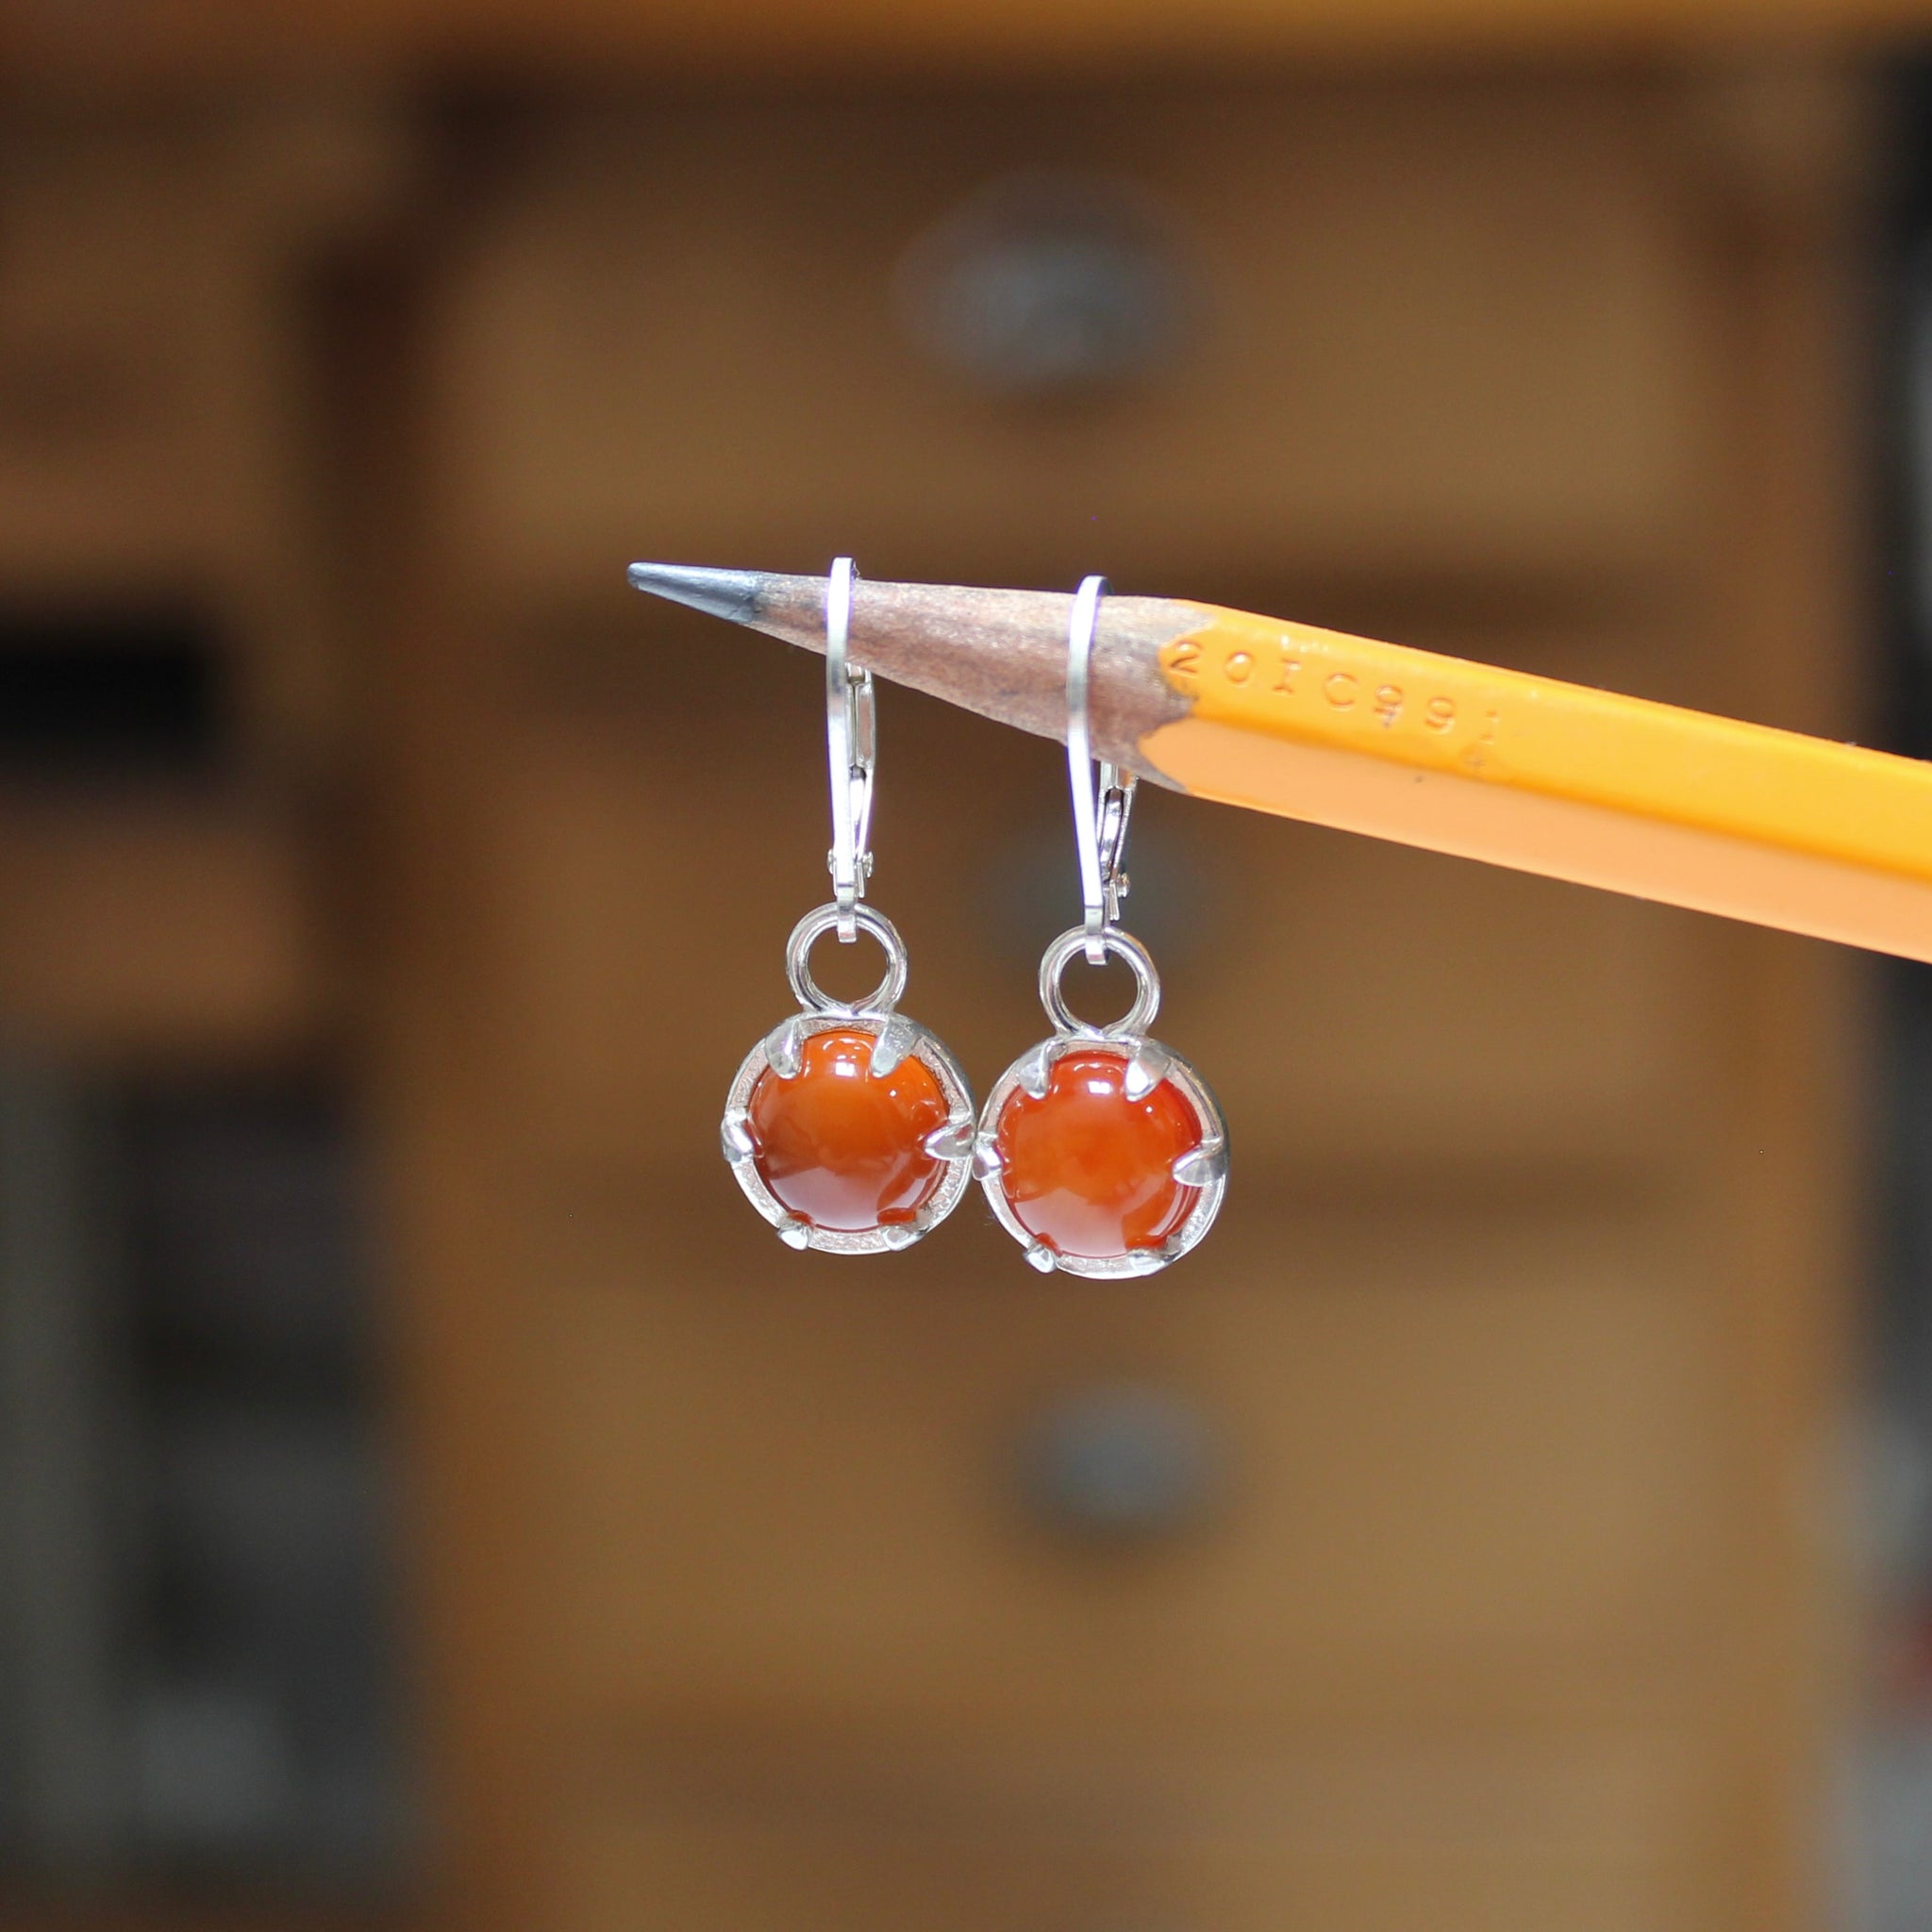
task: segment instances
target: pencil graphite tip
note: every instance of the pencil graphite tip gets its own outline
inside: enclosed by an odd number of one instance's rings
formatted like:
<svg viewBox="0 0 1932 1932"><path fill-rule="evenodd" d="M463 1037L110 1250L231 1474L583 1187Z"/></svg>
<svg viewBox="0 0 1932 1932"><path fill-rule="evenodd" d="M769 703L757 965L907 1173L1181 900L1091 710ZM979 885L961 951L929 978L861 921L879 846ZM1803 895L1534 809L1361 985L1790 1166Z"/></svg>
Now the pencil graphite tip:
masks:
<svg viewBox="0 0 1932 1932"><path fill-rule="evenodd" d="M628 580L635 589L735 623L749 624L757 620L764 574L759 572L636 561L628 567Z"/></svg>

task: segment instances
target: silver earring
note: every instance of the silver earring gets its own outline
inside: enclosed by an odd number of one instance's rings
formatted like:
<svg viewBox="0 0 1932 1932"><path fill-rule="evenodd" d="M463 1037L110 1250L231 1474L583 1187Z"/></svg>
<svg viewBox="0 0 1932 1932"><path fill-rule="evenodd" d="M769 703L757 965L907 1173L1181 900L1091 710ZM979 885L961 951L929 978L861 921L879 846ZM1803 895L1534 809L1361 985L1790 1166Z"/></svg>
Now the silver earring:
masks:
<svg viewBox="0 0 1932 1932"><path fill-rule="evenodd" d="M799 921L786 946L787 975L801 1010L774 1028L745 1058L729 1091L722 1128L724 1154L748 1198L789 1245L842 1255L908 1248L957 1206L970 1181L974 1104L959 1063L931 1032L895 1010L908 977L906 947L892 923L862 902L872 867L870 826L876 757L874 693L871 673L848 669L847 643L854 576L852 558L834 562L827 589L825 661L833 841L828 859L835 897ZM868 932L887 954L886 975L871 995L853 1004L833 1000L812 979L808 957L815 941L832 930L844 944Z"/></svg>
<svg viewBox="0 0 1932 1932"><path fill-rule="evenodd" d="M1085 922L1051 942L1041 961L1039 991L1055 1033L1010 1066L990 1091L975 1136L974 1165L997 1218L1041 1271L1118 1278L1155 1273L1200 1242L1220 1209L1228 1170L1224 1119L1210 1091L1190 1064L1147 1036L1160 1001L1158 976L1147 949L1117 924L1119 903L1128 890L1123 860L1136 778L1102 761L1095 802L1088 704L1089 664L1105 578L1090 575L1075 597L1069 639L1067 746ZM1097 1027L1072 1015L1060 981L1076 954L1098 966L1110 954L1125 961L1138 980L1134 1005L1121 1020Z"/></svg>

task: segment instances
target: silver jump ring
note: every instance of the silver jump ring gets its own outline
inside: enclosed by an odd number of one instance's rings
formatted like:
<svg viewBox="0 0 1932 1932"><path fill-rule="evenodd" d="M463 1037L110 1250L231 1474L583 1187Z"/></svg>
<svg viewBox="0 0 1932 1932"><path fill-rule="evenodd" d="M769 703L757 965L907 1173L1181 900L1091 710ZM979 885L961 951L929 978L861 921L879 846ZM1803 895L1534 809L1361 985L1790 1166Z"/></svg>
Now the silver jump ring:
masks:
<svg viewBox="0 0 1932 1932"><path fill-rule="evenodd" d="M848 914L837 903L817 907L795 924L786 946L786 973L792 991L802 1007L819 1012L856 1017L882 1017L893 1011L906 988L908 971L906 946L892 922L870 907L860 903ZM880 944L887 957L887 973L876 989L866 999L850 1003L832 998L818 986L809 970L809 953L817 939L838 927L847 915L856 921L857 929L869 933Z"/></svg>
<svg viewBox="0 0 1932 1932"><path fill-rule="evenodd" d="M1150 955L1138 940L1117 927L1105 927L1099 937L1101 947L1127 963L1138 980L1135 1001L1125 1016L1107 1026L1095 1026L1071 1014L1059 985L1067 965L1087 950L1090 936L1084 926L1066 931L1050 944L1042 958L1040 972L1040 991L1042 1004L1058 1033L1094 1038L1117 1039L1144 1037L1158 1013L1160 997L1159 977Z"/></svg>

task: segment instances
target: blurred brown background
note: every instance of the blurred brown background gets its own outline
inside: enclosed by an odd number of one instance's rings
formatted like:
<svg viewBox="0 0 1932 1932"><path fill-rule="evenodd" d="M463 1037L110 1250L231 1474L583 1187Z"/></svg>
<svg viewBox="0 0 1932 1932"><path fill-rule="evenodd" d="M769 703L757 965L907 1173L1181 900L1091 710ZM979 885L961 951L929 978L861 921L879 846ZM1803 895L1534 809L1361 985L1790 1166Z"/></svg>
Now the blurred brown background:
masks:
<svg viewBox="0 0 1932 1932"><path fill-rule="evenodd" d="M125 6L8 8L0 128L0 1927L577 1932L1914 1932L1932 1924L1932 1237L1915 1216L1932 1169L1932 1006L1923 980L1809 942L1158 795L1140 810L1132 914L1168 979L1161 1031L1218 1086L1236 1143L1228 1209L1201 1255L1128 1289L1035 1277L974 1200L915 1254L858 1264L787 1253L746 1208L717 1154L716 1111L741 1053L785 1012L784 936L826 888L820 665L630 594L631 558L1053 587L1100 569L1124 590L1219 600L1833 736L1922 748L1912 374L1931 146L1913 63L1820 0L1765 37L1747 8L900 7ZM1050 748L885 690L874 897L911 943L909 1005L985 1083L1041 1030L1033 965L1075 904L1060 763Z"/></svg>

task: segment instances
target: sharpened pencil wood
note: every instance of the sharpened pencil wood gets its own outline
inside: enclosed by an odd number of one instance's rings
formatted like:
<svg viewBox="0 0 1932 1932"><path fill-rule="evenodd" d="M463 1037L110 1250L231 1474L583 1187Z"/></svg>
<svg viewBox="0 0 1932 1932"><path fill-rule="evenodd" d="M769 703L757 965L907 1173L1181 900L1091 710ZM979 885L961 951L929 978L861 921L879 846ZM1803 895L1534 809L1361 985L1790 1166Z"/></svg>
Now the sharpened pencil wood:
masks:
<svg viewBox="0 0 1932 1932"><path fill-rule="evenodd" d="M1068 593L873 582L855 581L848 650L855 665L1008 725L1065 741L1066 634L1074 600ZM1187 716L1189 702L1171 689L1159 670L1160 648L1200 625L1205 607L1173 600L1116 596L1103 602L1092 658L1091 718L1097 754L1161 784L1174 783L1142 758L1139 741L1160 725ZM637 563L629 569L632 585L822 654L827 581L824 578Z"/></svg>

